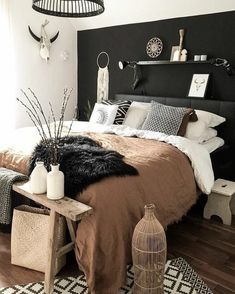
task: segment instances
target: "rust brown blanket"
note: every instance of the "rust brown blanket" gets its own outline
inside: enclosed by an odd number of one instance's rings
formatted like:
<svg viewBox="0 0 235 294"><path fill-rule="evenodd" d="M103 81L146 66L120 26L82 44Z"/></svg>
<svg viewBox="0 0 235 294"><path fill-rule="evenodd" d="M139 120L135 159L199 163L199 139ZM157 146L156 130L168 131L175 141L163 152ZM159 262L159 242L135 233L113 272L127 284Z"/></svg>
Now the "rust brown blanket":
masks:
<svg viewBox="0 0 235 294"><path fill-rule="evenodd" d="M116 150L125 156L125 161L137 168L140 176L113 177L105 179L98 183L91 185L78 197L79 201L83 202L93 207L94 214L82 220L78 227L76 241L76 254L77 260L86 275L88 284L93 294L116 294L119 287L125 284L126 272L126 266L131 260L131 240L134 227L143 215L145 203L153 203L157 206L156 213L159 220L165 227L169 224L179 220L188 210L196 200L196 186L192 169L189 160L183 153L173 146L158 141L116 136L117 135L93 134L88 134L88 136L102 143L103 147ZM0 154L0 165L23 172L27 169L27 159L29 155L15 154L6 151Z"/></svg>
<svg viewBox="0 0 235 294"><path fill-rule="evenodd" d="M143 208L146 203L153 203L157 206L156 212L158 219L165 227L169 224L180 219L188 210L196 200L196 186L192 169L188 159L183 153L176 148L165 143L155 141L136 138L129 138L112 135L91 134L92 138L102 143L103 147L118 151L125 156L127 162L136 167L139 172L139 176L131 177L124 177L120 178L116 177L106 179L99 183L90 186L79 196L79 200L93 207L94 209L94 214L88 218L82 220L78 228L77 234L76 251L77 260L86 274L87 280L92 293L101 294L115 294L120 286L125 284L126 272L126 265L131 262L131 240L133 231L136 224L143 215Z"/></svg>

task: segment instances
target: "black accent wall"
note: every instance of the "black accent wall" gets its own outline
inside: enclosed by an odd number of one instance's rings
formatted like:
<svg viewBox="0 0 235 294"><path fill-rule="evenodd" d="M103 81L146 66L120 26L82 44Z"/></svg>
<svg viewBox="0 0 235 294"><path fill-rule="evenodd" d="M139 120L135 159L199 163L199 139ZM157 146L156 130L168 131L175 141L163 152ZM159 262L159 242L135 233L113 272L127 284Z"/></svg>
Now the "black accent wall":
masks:
<svg viewBox="0 0 235 294"><path fill-rule="evenodd" d="M206 54L210 57L221 57L227 59L235 66L235 11L222 13L171 19L152 22L125 25L82 31L78 32L78 105L80 112L80 117L84 118L83 112L87 105L88 99L93 105L96 100L97 73L98 69L96 61L97 55L102 51L106 51L110 57L109 71L110 75L110 99L117 93L126 93L143 94L157 96L187 97L193 73L210 73L211 77L206 98L235 101L235 75L231 77L221 68L209 65L192 64L182 65L175 65L141 66L143 80L134 92L131 87L133 78L133 71L130 67L123 70L118 69L118 60L152 60L146 53L146 44L152 37L157 36L163 41L163 52L156 60L170 60L171 46L179 44L179 29L184 28L187 30L183 47L187 49L189 54L188 59L193 59L193 55L198 54ZM105 59L101 59L101 63L105 63Z"/></svg>

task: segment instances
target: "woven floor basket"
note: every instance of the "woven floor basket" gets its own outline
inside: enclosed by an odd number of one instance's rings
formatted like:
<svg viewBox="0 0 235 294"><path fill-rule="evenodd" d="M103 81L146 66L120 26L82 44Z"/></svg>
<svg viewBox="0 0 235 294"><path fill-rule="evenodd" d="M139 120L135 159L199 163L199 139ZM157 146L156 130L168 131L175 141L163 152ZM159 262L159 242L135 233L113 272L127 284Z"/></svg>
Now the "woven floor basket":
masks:
<svg viewBox="0 0 235 294"><path fill-rule="evenodd" d="M21 205L14 209L12 225L11 246L11 263L15 265L21 266L42 272L46 272L45 271L47 260L47 253L46 255L48 245L49 223L49 211L44 209L36 208L25 205ZM59 221L57 237L57 248L63 246L65 243L65 221L63 217L59 217ZM64 255L56 261L55 274L59 272L61 268L65 265L66 261L66 256Z"/></svg>

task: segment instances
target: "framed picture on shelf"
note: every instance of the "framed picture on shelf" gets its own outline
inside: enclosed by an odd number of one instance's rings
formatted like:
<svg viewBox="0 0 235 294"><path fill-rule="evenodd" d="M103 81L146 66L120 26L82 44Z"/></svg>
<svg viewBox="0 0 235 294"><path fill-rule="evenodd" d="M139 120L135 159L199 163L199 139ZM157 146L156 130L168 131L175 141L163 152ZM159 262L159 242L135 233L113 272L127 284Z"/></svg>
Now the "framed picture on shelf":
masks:
<svg viewBox="0 0 235 294"><path fill-rule="evenodd" d="M179 46L172 46L171 52L170 61L174 61L174 58L175 52L179 50Z"/></svg>
<svg viewBox="0 0 235 294"><path fill-rule="evenodd" d="M208 84L210 74L194 74L192 78L192 79L188 95L188 97L193 97L204 98L205 96Z"/></svg>

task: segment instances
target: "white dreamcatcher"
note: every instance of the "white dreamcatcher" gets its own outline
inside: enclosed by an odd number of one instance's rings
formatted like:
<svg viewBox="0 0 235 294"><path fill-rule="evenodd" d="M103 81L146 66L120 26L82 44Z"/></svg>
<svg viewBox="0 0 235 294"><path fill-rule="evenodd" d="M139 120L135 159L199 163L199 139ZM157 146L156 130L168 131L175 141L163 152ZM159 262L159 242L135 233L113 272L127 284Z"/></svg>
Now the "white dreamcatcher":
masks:
<svg viewBox="0 0 235 294"><path fill-rule="evenodd" d="M97 59L98 72L97 81L97 102L100 103L105 100L108 100L109 96L109 72L108 68L109 62L109 56L107 52L106 52L103 51L98 54ZM100 66L99 60L102 55L105 55L107 58L107 62L105 66L103 67Z"/></svg>

